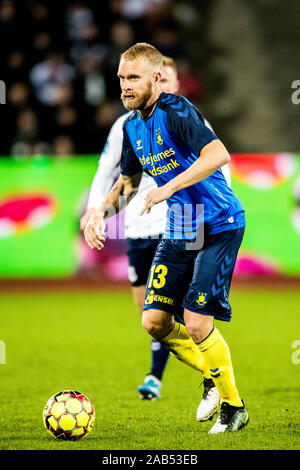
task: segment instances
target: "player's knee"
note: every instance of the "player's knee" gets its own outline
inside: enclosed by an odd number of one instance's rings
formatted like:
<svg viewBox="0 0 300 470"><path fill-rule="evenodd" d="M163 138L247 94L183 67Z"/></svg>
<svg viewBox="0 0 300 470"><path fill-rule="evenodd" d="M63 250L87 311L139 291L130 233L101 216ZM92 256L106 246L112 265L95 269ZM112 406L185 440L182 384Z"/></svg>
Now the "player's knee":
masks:
<svg viewBox="0 0 300 470"><path fill-rule="evenodd" d="M142 320L142 325L146 332L152 336L153 336L159 331L161 326L157 321L148 314L146 316L144 312L143 311Z"/></svg>
<svg viewBox="0 0 300 470"><path fill-rule="evenodd" d="M161 313L154 310L147 310L143 311L142 320L142 325L149 335L156 339L162 338L170 329L170 323L171 319L164 317Z"/></svg>

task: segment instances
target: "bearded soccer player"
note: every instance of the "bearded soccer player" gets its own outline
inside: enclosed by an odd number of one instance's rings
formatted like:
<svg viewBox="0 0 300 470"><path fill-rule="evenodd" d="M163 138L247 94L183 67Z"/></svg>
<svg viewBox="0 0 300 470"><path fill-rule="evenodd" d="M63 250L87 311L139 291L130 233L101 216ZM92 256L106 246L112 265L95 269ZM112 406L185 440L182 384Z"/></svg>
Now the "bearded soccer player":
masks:
<svg viewBox="0 0 300 470"><path fill-rule="evenodd" d="M221 397L221 407L219 416L209 432L213 434L240 430L248 421L248 413L236 387L229 347L214 324L214 320L231 321L231 309L228 297L234 266L245 228L245 215L243 206L227 184L220 168L230 160L227 150L211 129L207 126L201 113L187 100L181 96L162 92L159 85L163 58L157 49L147 43L138 43L123 53L120 60L118 72L122 92L121 97L126 109L136 111L128 117L123 126L123 142L120 177L103 203L90 218L84 231L86 241L91 248L103 249L105 239L105 219L109 214L112 205L117 211L137 193L143 170L152 176L158 187L149 191L140 214L149 213L156 204L166 200L168 205L168 212L166 229L156 251L148 278L142 318L142 323L145 330L184 363L202 372L204 378L212 380ZM201 421L211 418L216 410L207 406L204 395Z"/></svg>
<svg viewBox="0 0 300 470"><path fill-rule="evenodd" d="M158 243L163 234L166 222L167 206L165 202L155 206L149 215L139 216L140 209L149 190L157 186L152 177L144 173L136 196L126 209L125 220L125 235L127 240L129 264L128 274L131 285L133 296L140 312L142 315L147 278ZM120 171L120 164L123 140L123 124L130 114L130 112L119 117L111 128L99 162L98 168L92 183L85 214L81 218L80 227L83 232L90 217L95 210L105 199ZM144 399L154 400L160 397L163 376L170 352L160 343L152 338L151 345L151 367L142 384L138 386L139 396ZM161 90L167 93L174 93L178 91L179 84L176 65L173 59L164 56L160 82ZM212 402L217 406L219 402L219 395L211 379L204 379L206 401ZM230 171L227 164L221 168L228 184L230 184ZM197 413L201 420L203 402ZM210 126L207 120L206 125Z"/></svg>

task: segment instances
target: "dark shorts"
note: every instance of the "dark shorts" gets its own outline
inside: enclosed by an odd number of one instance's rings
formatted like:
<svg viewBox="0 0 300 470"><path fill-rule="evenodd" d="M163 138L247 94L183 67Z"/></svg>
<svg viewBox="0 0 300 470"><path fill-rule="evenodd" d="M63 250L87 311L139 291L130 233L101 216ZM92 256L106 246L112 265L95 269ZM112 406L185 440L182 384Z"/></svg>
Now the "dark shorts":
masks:
<svg viewBox="0 0 300 470"><path fill-rule="evenodd" d="M175 315L179 321L183 324L183 309L185 308L193 312L205 315L210 315L219 320L231 321L231 307L228 298L232 276L239 248L243 238L245 227L234 230L226 231L213 235L207 235L202 249L198 250L187 250L185 240L171 240L165 239L161 240L155 254L148 278L145 299L144 310L153 309L163 310Z"/></svg>
<svg viewBox="0 0 300 470"><path fill-rule="evenodd" d="M128 277L130 282L132 286L137 287L142 285L146 285L150 268L159 242L161 238L161 234L158 239L144 239L140 238L136 239L127 238L127 242L128 248L127 253L129 260Z"/></svg>

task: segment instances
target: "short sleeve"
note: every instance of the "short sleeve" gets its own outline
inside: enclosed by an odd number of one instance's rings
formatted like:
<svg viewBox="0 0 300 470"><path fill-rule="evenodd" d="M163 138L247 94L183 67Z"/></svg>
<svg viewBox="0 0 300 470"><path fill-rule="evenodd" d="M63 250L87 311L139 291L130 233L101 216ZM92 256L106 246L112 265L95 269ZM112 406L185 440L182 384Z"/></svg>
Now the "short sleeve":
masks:
<svg viewBox="0 0 300 470"><path fill-rule="evenodd" d="M211 128L206 125L206 122L202 114L186 99L178 96L178 100L175 104L170 103L167 110L167 120L169 131L178 139L191 148L194 153L198 156L203 148L212 141L218 139L218 138Z"/></svg>
<svg viewBox="0 0 300 470"><path fill-rule="evenodd" d="M136 155L133 149L129 138L126 129L125 124L123 127L123 142L121 160L121 164L120 173L125 176L132 176L138 173L143 172L143 168Z"/></svg>

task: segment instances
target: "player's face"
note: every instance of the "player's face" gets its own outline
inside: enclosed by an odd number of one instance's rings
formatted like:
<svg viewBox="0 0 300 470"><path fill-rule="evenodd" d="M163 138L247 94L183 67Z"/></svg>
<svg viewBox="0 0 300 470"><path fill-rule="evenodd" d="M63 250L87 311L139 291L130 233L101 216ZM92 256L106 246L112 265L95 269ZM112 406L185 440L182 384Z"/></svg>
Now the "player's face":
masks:
<svg viewBox="0 0 300 470"><path fill-rule="evenodd" d="M175 72L172 67L168 66L163 66L161 73L160 87L163 92L175 94L179 89L179 82L175 73Z"/></svg>
<svg viewBox="0 0 300 470"><path fill-rule="evenodd" d="M155 72L148 60L140 57L135 60L127 61L121 58L118 71L118 76L120 79L121 93L121 97L124 107L128 110L140 110L145 108L148 106L155 95L156 88L159 82L160 76L160 72Z"/></svg>

